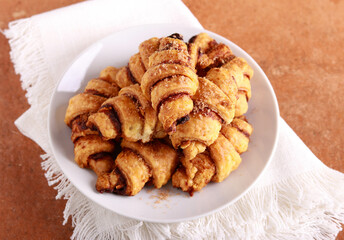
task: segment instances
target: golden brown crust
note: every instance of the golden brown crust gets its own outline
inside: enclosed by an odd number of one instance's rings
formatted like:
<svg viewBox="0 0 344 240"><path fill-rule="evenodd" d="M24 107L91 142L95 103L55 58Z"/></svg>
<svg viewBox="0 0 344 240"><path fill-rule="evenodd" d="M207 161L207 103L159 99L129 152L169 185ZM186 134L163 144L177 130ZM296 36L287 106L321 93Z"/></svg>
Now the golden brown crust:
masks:
<svg viewBox="0 0 344 240"><path fill-rule="evenodd" d="M132 75L128 67L123 67L119 69L116 75L115 81L117 85L121 88L123 88L131 85L136 83L136 81Z"/></svg>
<svg viewBox="0 0 344 240"><path fill-rule="evenodd" d="M154 132L158 121L156 112L152 107L150 102L145 98L139 85L135 84L125 88L121 89L119 95L129 96L132 100L136 101L139 110L142 116L144 116L144 126L142 134L142 142L149 142L152 138L152 136Z"/></svg>
<svg viewBox="0 0 344 240"><path fill-rule="evenodd" d="M119 69L116 68L111 66L109 66L105 68L100 72L99 78L101 78L102 79L110 82L117 85L116 82L116 76L119 70Z"/></svg>
<svg viewBox="0 0 344 240"><path fill-rule="evenodd" d="M86 87L84 92L89 93L107 98L117 96L119 91L119 87L116 85L112 84L109 82L100 78L96 79L91 79L88 83Z"/></svg>
<svg viewBox="0 0 344 240"><path fill-rule="evenodd" d="M177 126L176 131L171 133L170 136L172 143L174 147L183 149L183 152L186 159L192 159L198 154L202 152L217 139L221 126L222 122L230 123L234 116L235 108L235 101L231 102L230 100L217 85L204 78L199 78L199 87L193 98L194 102L194 107L192 112L189 116L189 120L185 123Z"/></svg>
<svg viewBox="0 0 344 240"><path fill-rule="evenodd" d="M202 69L204 69L214 67L219 67L221 66L233 58L234 56L230 48L226 45L222 43L219 43L214 45L211 49L207 50L206 54L204 54L198 58L198 67Z"/></svg>
<svg viewBox="0 0 344 240"><path fill-rule="evenodd" d="M172 177L172 183L173 187L181 188L183 191L188 192L192 196L194 191L199 191L210 182L215 173L215 166L210 157L206 154L202 153L202 154L197 155L194 159L186 161L182 157L183 166L179 167Z"/></svg>
<svg viewBox="0 0 344 240"><path fill-rule="evenodd" d="M231 101L228 97L217 85L205 78L199 78L199 88L193 98L197 109L202 109L207 108L218 114L225 123L229 124L233 120L235 112L235 106L236 100Z"/></svg>
<svg viewBox="0 0 344 240"><path fill-rule="evenodd" d="M189 40L188 49L190 55L192 67L195 68L199 57L201 55L207 51L215 41L215 40L210 37L207 33L201 33L193 37Z"/></svg>
<svg viewBox="0 0 344 240"><path fill-rule="evenodd" d="M90 135L78 138L76 142L74 148L75 160L78 165L82 168L89 168L93 169L96 173L102 173L103 171L107 171L112 169L112 164L109 160L109 156L114 152L115 148L115 144L110 141L105 141L100 137L96 135ZM103 161L103 164L89 163L93 161ZM102 156L98 155L102 152Z"/></svg>
<svg viewBox="0 0 344 240"><path fill-rule="evenodd" d="M195 94L195 90L192 86L193 86L193 80L190 78L185 76L175 75L170 77L166 78L162 81L157 82L151 92L151 103L153 107L153 108L158 110L160 105L162 105L163 101L169 98L169 96L174 96L178 94L183 94L191 96Z"/></svg>
<svg viewBox="0 0 344 240"><path fill-rule="evenodd" d="M250 79L252 78L253 74L253 70L243 58L236 57L221 67L227 69L228 69L233 78L236 82L238 90L238 98L236 106L236 111L235 116L240 116L247 112L248 106L248 102L251 97L251 90Z"/></svg>
<svg viewBox="0 0 344 240"><path fill-rule="evenodd" d="M229 99L232 104L236 104L236 103L238 96L238 88L235 80L228 69L222 68L213 68L208 71L206 78L218 86L222 91Z"/></svg>
<svg viewBox="0 0 344 240"><path fill-rule="evenodd" d="M151 170L152 174L152 182L156 188L160 188L167 183L175 169L178 162L178 156L175 150L162 142L157 140L144 144L137 142L135 143L124 140L121 144L122 148L128 148L139 154L144 160Z"/></svg>
<svg viewBox="0 0 344 240"><path fill-rule="evenodd" d="M153 137L160 138L165 137L166 134L162 133L157 124L158 121L156 111L152 108L151 104L144 96L139 85L135 84L121 89L118 96L114 98L111 98L105 101L97 113L93 114L89 117L89 123L92 123L100 132L105 139L114 139L121 137L131 141L136 141L149 142ZM157 130L158 134L154 134Z"/></svg>
<svg viewBox="0 0 344 240"><path fill-rule="evenodd" d="M198 87L198 79L194 69L190 68L190 58L188 53L186 44L181 40L173 36L159 39L159 48L149 56L149 67L143 77L141 84L142 91L146 98L152 101L153 108L158 112L158 117L162 124L165 131L170 132L174 131L178 121L187 116L193 110L193 103L191 98L195 93Z"/></svg>
<svg viewBox="0 0 344 240"><path fill-rule="evenodd" d="M247 151L248 146L249 142L249 137L251 136L253 129L251 125L246 121L243 119L239 118L235 118L231 123L232 124L224 125L222 127L221 132L231 143L234 147L236 151L240 154L246 151Z"/></svg>
<svg viewBox="0 0 344 240"><path fill-rule="evenodd" d="M96 189L101 192L114 192L121 195L127 195L132 196L137 194L150 179L156 188L160 188L167 183L175 169L178 162L178 156L175 150L171 147L157 140L149 143L144 144L142 143L123 140L121 145L123 149L116 159L116 168L109 174L105 174L98 177Z"/></svg>
<svg viewBox="0 0 344 240"><path fill-rule="evenodd" d="M241 161L240 154L246 151L249 140L249 137L252 133L253 128L246 120L245 116L241 116L234 119L231 124L225 125L222 126L221 132L215 142L209 146L205 152L199 154L192 159L184 157L181 158L181 165L177 170L172 177L172 183L174 187L178 187L192 195L193 191L198 191L204 187L209 181L220 182L224 180L233 170L237 169ZM213 171L209 170L213 167Z"/></svg>
<svg viewBox="0 0 344 240"><path fill-rule="evenodd" d="M106 98L87 93L82 93L76 95L69 100L69 104L66 111L65 118L65 122L70 128L71 126L71 121L80 115L85 114L93 113L97 111L101 105L106 99Z"/></svg>
<svg viewBox="0 0 344 240"><path fill-rule="evenodd" d="M221 124L217 118L203 112L197 112L199 113L192 112L190 115L190 119L185 123L177 126L176 132L172 133L170 136L170 138L174 147L183 149L184 154L187 159L191 159L195 157L199 153L205 150L205 146L209 146L217 139L219 132L221 128Z"/></svg>
<svg viewBox="0 0 344 240"><path fill-rule="evenodd" d="M162 63L175 64L185 65L186 66L191 68L190 61L188 54L186 54L180 51L181 50L170 49L170 50L154 52L149 58L149 67L153 67L158 65Z"/></svg>
<svg viewBox="0 0 344 240"><path fill-rule="evenodd" d="M213 144L209 146L209 149L210 155L214 163L216 168L216 172L212 179L212 181L217 182L221 182L234 170L238 167L241 162L241 158L239 154L238 154L233 146L227 138L226 138L220 133L218 138L217 139Z"/></svg>
<svg viewBox="0 0 344 240"><path fill-rule="evenodd" d="M183 66L179 64L162 64L155 66L148 69L142 79L141 86L143 92L147 99L151 99L151 91L153 87L157 82L173 76L184 76L189 78L193 81L191 81L192 85L186 87L192 88L194 93L195 92L196 92L198 85L198 78L195 72L190 68Z"/></svg>
<svg viewBox="0 0 344 240"><path fill-rule="evenodd" d="M136 82L141 83L142 76L143 76L146 70L141 58L140 54L138 53L136 54L135 54L129 59L129 63L128 66L131 73L134 78L135 78Z"/></svg>
<svg viewBox="0 0 344 240"><path fill-rule="evenodd" d="M98 132L95 127L94 129L91 125L89 128L87 125L88 118L88 114L84 114L80 115L73 120L71 124L72 133L71 137L73 144L79 137L83 137L89 135L98 135Z"/></svg>
<svg viewBox="0 0 344 240"><path fill-rule="evenodd" d="M144 119L139 110L135 102L129 97L124 95L120 95L114 98L110 98L104 102L99 112L94 114L89 117L89 121L93 123L99 130L102 135L105 139L116 139L121 131L121 137L122 137L131 141L138 141L142 139L142 134L144 126Z"/></svg>
<svg viewBox="0 0 344 240"><path fill-rule="evenodd" d="M151 172L149 168L146 164L142 157L134 152L128 149L124 149L116 158L116 169L121 172L122 176L126 179L125 191L123 195L127 195L132 196L137 194L144 186L151 176Z"/></svg>
<svg viewBox="0 0 344 240"><path fill-rule="evenodd" d="M143 63L146 69L150 68L149 67L149 58L154 52L158 50L160 42L160 39L155 37L152 38L147 40L143 42L139 45L139 52Z"/></svg>
<svg viewBox="0 0 344 240"><path fill-rule="evenodd" d="M176 127L179 120L183 118L188 116L188 114L192 111L193 107L193 103L192 99L190 99L189 95L183 94L178 94L180 95L171 96L164 101L164 103L160 105L158 117L163 126L164 130L169 133L172 133L176 131Z"/></svg>

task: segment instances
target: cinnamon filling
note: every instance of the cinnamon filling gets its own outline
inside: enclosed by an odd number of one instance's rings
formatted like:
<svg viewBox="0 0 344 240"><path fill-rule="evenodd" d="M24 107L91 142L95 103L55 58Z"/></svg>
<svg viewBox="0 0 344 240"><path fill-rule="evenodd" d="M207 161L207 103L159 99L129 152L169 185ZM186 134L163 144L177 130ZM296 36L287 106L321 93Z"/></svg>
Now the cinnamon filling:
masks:
<svg viewBox="0 0 344 240"><path fill-rule="evenodd" d="M176 93L171 95L159 102L159 104L157 106L157 111L159 114L161 106L165 103L172 101L173 101L186 95L189 96L189 94L185 92L179 92L181 93Z"/></svg>
<svg viewBox="0 0 344 240"><path fill-rule="evenodd" d="M123 174L121 172L118 168L114 168L116 169L114 170L117 176L119 177L115 187L114 188L112 192L113 192L120 195L128 195L127 190L127 181Z"/></svg>
<svg viewBox="0 0 344 240"><path fill-rule="evenodd" d="M134 95L127 93L126 93L122 95L129 97L134 102L139 114L140 114L141 118L144 119L145 112L142 105L141 104L138 98Z"/></svg>
<svg viewBox="0 0 344 240"><path fill-rule="evenodd" d="M220 115L208 107L204 106L200 107L196 101L195 106L197 107L194 107L193 113L200 114L203 116L211 118L218 121L222 124L226 123L225 122L220 116Z"/></svg>
<svg viewBox="0 0 344 240"><path fill-rule="evenodd" d="M116 130L119 134L120 136L121 130L121 124L118 117L117 112L116 112L111 104L105 104L100 108L100 112L101 111L106 114L109 118L112 124Z"/></svg>
<svg viewBox="0 0 344 240"><path fill-rule="evenodd" d="M135 78L130 70L130 69L127 65L126 70L127 70L126 73L127 71L127 76L133 84L136 84L137 82Z"/></svg>
<svg viewBox="0 0 344 240"><path fill-rule="evenodd" d="M194 43L198 35L195 35L189 39L188 43Z"/></svg>
<svg viewBox="0 0 344 240"><path fill-rule="evenodd" d="M82 131L88 129L87 125L86 127L87 120L87 116L85 115L79 115L79 116L75 118L71 121L72 129L73 132L78 131Z"/></svg>
<svg viewBox="0 0 344 240"><path fill-rule="evenodd" d="M232 125L230 126L236 129L241 133L248 138L250 138L250 134L246 131L245 130L240 128L235 124L231 123L230 125Z"/></svg>
<svg viewBox="0 0 344 240"><path fill-rule="evenodd" d="M191 116L187 115L181 118L176 121L176 126L182 124L186 122L191 118L189 117Z"/></svg>
<svg viewBox="0 0 344 240"><path fill-rule="evenodd" d="M183 41L183 36L181 34L177 33L174 33L169 36L167 37L171 38L178 39Z"/></svg>
<svg viewBox="0 0 344 240"><path fill-rule="evenodd" d="M241 93L245 94L246 99L247 103L249 101L247 93L247 90L246 89L238 88L238 94Z"/></svg>
<svg viewBox="0 0 344 240"><path fill-rule="evenodd" d="M96 160L96 161L103 158L108 156L112 157L112 154L108 152L98 152L100 153L96 153L89 156L89 159Z"/></svg>
<svg viewBox="0 0 344 240"><path fill-rule="evenodd" d="M250 75L249 75L246 73L243 74L243 75L250 80Z"/></svg>
<svg viewBox="0 0 344 240"><path fill-rule="evenodd" d="M190 65L191 58L192 57L188 56L188 60L187 62L182 60L168 60L160 62L158 65L163 64L175 64L185 66L191 68L191 63Z"/></svg>
<svg viewBox="0 0 344 240"><path fill-rule="evenodd" d="M99 91L95 89L87 89L86 88L85 93L87 93L98 96L106 98L110 97L109 96L103 93L102 93Z"/></svg>
<svg viewBox="0 0 344 240"><path fill-rule="evenodd" d="M166 44L163 48L159 49L159 51L172 50L184 51L184 49L179 47L172 43L167 43L169 44Z"/></svg>

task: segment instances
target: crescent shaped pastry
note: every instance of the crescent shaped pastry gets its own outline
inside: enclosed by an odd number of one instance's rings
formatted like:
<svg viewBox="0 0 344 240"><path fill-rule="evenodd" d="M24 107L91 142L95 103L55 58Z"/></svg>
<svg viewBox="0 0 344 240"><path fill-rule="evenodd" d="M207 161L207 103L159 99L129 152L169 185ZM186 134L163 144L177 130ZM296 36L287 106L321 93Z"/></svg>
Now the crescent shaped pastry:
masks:
<svg viewBox="0 0 344 240"><path fill-rule="evenodd" d="M99 176L96 185L96 189L100 192L113 192L120 195L134 196L143 188L146 183L150 181L156 188L160 188L168 182L174 171L179 160L176 151L171 147L158 140L145 144L137 142L131 142L124 140L121 145L123 150L117 157L115 161L115 168L111 173L107 173Z"/></svg>
<svg viewBox="0 0 344 240"><path fill-rule="evenodd" d="M105 139L114 139L122 137L130 141L136 141L149 142L154 137L164 138L165 134L159 128L156 112L152 107L150 102L145 98L139 85L135 84L121 89L118 96L113 98L110 98L103 103L97 113L91 115L88 119L90 126L94 125Z"/></svg>
<svg viewBox="0 0 344 240"><path fill-rule="evenodd" d="M172 183L174 187L180 188L184 191L189 192L192 197L193 192L201 190L209 181L217 182L221 182L228 177L228 175L238 167L241 162L240 154L246 151L248 146L249 138L252 133L253 128L246 120L244 117L235 118L229 125L223 125L222 129L214 143L209 146L205 152L198 154L195 158L191 159L181 158L181 164L173 175L172 178Z"/></svg>
<svg viewBox="0 0 344 240"><path fill-rule="evenodd" d="M183 123L193 108L192 96L196 93L198 86L198 78L193 68L191 68L190 57L187 50L187 45L181 40L179 35L175 34L168 37L159 39L159 48L152 52L148 58L148 66L147 70L143 76L141 83L142 92L147 99L151 100L153 108L158 112L158 118L162 124L165 131L170 133L175 131L177 124ZM141 56L146 54L141 52Z"/></svg>

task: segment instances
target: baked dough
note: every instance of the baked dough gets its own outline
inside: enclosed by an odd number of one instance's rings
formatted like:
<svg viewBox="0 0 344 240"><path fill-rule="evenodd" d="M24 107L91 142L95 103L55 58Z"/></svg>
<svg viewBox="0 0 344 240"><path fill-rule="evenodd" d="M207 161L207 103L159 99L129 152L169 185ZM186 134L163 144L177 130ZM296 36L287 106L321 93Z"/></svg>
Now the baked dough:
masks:
<svg viewBox="0 0 344 240"><path fill-rule="evenodd" d="M155 111L152 107L151 104L144 96L139 85L135 84L121 89L118 96L113 98L110 98L104 102L97 113L91 115L88 120L90 126L94 125L105 139L114 139L122 137L123 138L130 141L136 141L149 142L153 137L165 137L165 136L158 127L157 120L157 116ZM157 130L157 134L153 133Z"/></svg>
<svg viewBox="0 0 344 240"><path fill-rule="evenodd" d="M71 138L74 144L74 150L75 160L78 165L83 168L90 168L98 175L107 172L111 172L114 167L114 160L116 145L114 141L107 141L100 137L96 128L92 125L87 125L90 114L97 112L103 102L107 101L107 98L117 96L119 92L119 87L114 80L118 72L117 68L107 67L101 71L99 78L97 78L90 80L85 88L84 92L77 95L71 98L65 114L65 122L72 130Z"/></svg>
<svg viewBox="0 0 344 240"><path fill-rule="evenodd" d="M107 173L99 176L96 185L96 189L100 192L113 192L117 194L131 196L136 195L149 180L156 188L160 188L168 182L172 175L178 163L178 156L176 151L171 147L159 140L156 140L145 144L138 142L130 142L124 139L121 145L123 150L117 157L115 161L115 168L111 173Z"/></svg>
<svg viewBox="0 0 344 240"><path fill-rule="evenodd" d="M198 154L194 159L188 159L184 157L181 158L181 164L172 177L172 183L174 187L180 188L184 191L189 192L192 196L193 192L201 190L209 181L217 182L221 182L228 177L228 175L238 167L241 162L240 154L246 151L250 136L252 133L252 127L243 116L235 119L229 124L223 126L215 142L208 147L205 152Z"/></svg>
<svg viewBox="0 0 344 240"><path fill-rule="evenodd" d="M229 98L237 98L235 110L235 116L240 116L247 112L248 108L248 102L251 97L251 89L250 80L253 75L253 70L243 58L237 57L233 54L229 47L222 43L218 43L207 34L206 33L202 33L195 36L189 40L189 51L193 63L196 67L197 73L200 76L204 76L216 84L226 93ZM232 85L234 80L236 88Z"/></svg>
<svg viewBox="0 0 344 240"><path fill-rule="evenodd" d="M178 125L175 132L170 134L171 141L174 147L183 149L184 156L188 160L193 159L198 154L202 152L216 140L220 131L222 122L223 123L229 124L233 119L235 111L235 98L232 102L223 91L215 84L205 78L199 78L199 86L198 90L194 96L193 99L195 107L189 117L189 119L186 123Z"/></svg>
<svg viewBox="0 0 344 240"><path fill-rule="evenodd" d="M154 51L145 51L141 52L142 44L140 50L141 56L144 62L148 60L148 67L142 79L141 84L142 91L146 98L151 100L153 108L157 111L159 119L165 131L169 133L176 131L176 126L185 120L193 108L192 96L196 93L198 86L198 78L194 70L191 66L190 57L188 53L187 46L180 38L178 35L170 35L172 36L159 39L159 47ZM158 40L154 39L155 49L157 41ZM149 48L147 49L151 50L154 48Z"/></svg>

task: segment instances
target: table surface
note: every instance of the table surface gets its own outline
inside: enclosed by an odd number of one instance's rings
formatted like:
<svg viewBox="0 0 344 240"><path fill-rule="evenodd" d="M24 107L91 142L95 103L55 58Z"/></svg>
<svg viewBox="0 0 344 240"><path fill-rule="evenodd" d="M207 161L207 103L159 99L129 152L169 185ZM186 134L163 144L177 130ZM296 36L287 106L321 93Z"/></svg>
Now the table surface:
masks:
<svg viewBox="0 0 344 240"><path fill-rule="evenodd" d="M281 115L319 159L329 166L344 173L344 106L343 88L344 70L342 66L344 59L344 1L336 0L285 1L281 0L276 1L262 0L227 1L185 0L184 2L205 28L229 39L241 47L253 57L267 74L276 93L280 108ZM56 191L48 185L42 169L40 155L44 153L34 142L21 135L13 123L29 106L20 85L19 76L15 74L9 55L9 46L5 37L0 33L0 72L1 80L0 97L1 125L0 152L0 184L1 188L0 199L0 239L66 239L71 236L73 229L70 219L66 225L62 225L65 200L55 200ZM52 0L48 1L32 0L0 0L0 29L7 29L8 22L78 2L78 0ZM344 233L341 232L336 239L344 239Z"/></svg>

